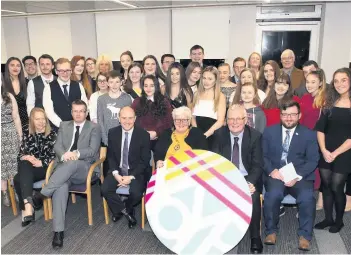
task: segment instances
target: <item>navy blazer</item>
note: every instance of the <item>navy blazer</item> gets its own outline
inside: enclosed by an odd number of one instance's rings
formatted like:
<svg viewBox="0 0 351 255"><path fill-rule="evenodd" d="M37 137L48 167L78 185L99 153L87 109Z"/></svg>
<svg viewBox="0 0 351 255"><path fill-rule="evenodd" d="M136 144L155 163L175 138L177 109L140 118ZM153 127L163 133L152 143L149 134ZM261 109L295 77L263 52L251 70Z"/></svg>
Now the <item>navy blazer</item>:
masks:
<svg viewBox="0 0 351 255"><path fill-rule="evenodd" d="M314 180L315 176L314 172L318 164L319 158L320 156L316 132L311 130L304 126L298 125L296 128L290 144L287 160L288 163L292 162L296 170L297 174L302 176L304 180ZM263 148L264 166L264 172L267 176L275 169L279 169L282 167L281 162L281 157L283 149L282 132L282 124L277 124L266 128L263 134L263 140L262 144Z"/></svg>

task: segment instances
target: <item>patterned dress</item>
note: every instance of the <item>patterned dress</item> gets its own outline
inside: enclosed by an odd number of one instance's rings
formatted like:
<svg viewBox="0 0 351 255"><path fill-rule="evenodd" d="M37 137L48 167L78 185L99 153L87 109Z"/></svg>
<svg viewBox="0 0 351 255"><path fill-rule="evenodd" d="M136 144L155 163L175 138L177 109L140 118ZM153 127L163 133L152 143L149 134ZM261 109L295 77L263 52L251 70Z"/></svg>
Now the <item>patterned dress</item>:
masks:
<svg viewBox="0 0 351 255"><path fill-rule="evenodd" d="M229 100L233 100L232 94L235 93L236 87L221 87L221 91L226 97L226 108L228 108L231 103L231 101Z"/></svg>
<svg viewBox="0 0 351 255"><path fill-rule="evenodd" d="M1 104L1 140L2 144L1 149L1 179L4 180L12 179L16 174L18 165L17 156L19 152L20 144L19 137L17 133L14 121L12 115L12 103L10 102L6 104L3 101Z"/></svg>

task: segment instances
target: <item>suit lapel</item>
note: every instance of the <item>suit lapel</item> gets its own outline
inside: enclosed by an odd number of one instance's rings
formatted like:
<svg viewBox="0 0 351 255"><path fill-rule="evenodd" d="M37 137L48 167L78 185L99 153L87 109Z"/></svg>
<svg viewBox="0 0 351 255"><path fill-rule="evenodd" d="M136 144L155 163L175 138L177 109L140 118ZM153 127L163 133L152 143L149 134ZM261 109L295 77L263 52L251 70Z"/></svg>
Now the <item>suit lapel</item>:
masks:
<svg viewBox="0 0 351 255"><path fill-rule="evenodd" d="M278 154L280 158L281 156L283 151L283 147L282 132L282 125L279 125L278 132L277 136L276 136L278 140L278 143L277 144L281 145L277 147L279 149Z"/></svg>
<svg viewBox="0 0 351 255"><path fill-rule="evenodd" d="M74 121L70 121L67 126L67 137L66 135L64 136L66 139L66 148L68 148L69 149L72 143L73 138L74 136L73 131L74 125Z"/></svg>
<svg viewBox="0 0 351 255"><path fill-rule="evenodd" d="M299 124L296 128L290 143L288 156L292 153L294 149L298 147L299 143L299 134L300 128Z"/></svg>
<svg viewBox="0 0 351 255"><path fill-rule="evenodd" d="M115 148L116 148L115 154L115 158L119 159L117 167L119 167L122 159L121 156L121 149L122 145L121 144L125 141L122 141L122 129L120 125L117 133L116 140L115 140L117 143Z"/></svg>
<svg viewBox="0 0 351 255"><path fill-rule="evenodd" d="M223 142L223 154L225 155L222 155L230 161L231 159L231 139L230 132L227 126L225 130L226 131L225 134L224 138L222 142Z"/></svg>
<svg viewBox="0 0 351 255"><path fill-rule="evenodd" d="M132 160L131 161L132 157L130 156L134 155L133 150L135 146L133 145L135 144L137 140L137 136L135 127L134 126L134 130L133 130L129 146L128 151L128 163L130 164Z"/></svg>
<svg viewBox="0 0 351 255"><path fill-rule="evenodd" d="M80 143L81 145L81 143L85 138L85 137L87 134L90 127L90 123L86 120L83 126L79 136L78 141L78 147Z"/></svg>
<svg viewBox="0 0 351 255"><path fill-rule="evenodd" d="M241 145L241 155L242 161L246 163L246 159L250 142L249 128L246 125L244 131L243 135L243 139Z"/></svg>

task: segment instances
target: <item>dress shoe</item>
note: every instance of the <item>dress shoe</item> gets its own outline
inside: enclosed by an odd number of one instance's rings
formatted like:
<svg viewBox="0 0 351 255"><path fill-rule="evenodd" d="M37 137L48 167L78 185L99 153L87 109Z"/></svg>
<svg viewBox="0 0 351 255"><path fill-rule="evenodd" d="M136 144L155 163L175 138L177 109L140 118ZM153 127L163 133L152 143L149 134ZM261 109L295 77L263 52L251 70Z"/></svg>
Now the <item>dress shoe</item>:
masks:
<svg viewBox="0 0 351 255"><path fill-rule="evenodd" d="M112 217L112 221L115 222L116 222L122 218L123 214L122 213L118 213L120 214L114 215Z"/></svg>
<svg viewBox="0 0 351 255"><path fill-rule="evenodd" d="M263 250L263 247L262 242L260 238L252 238L251 241L251 247L250 249L252 254L261 254Z"/></svg>
<svg viewBox="0 0 351 255"><path fill-rule="evenodd" d="M25 227L30 224L30 223L35 221L35 212L34 210L32 215L24 216L22 219L22 221L21 226L24 227Z"/></svg>
<svg viewBox="0 0 351 255"><path fill-rule="evenodd" d="M63 244L64 232L62 231L60 232L54 232L54 236L53 238L52 245L54 249L58 248L62 248Z"/></svg>
<svg viewBox="0 0 351 255"><path fill-rule="evenodd" d="M134 216L129 214L125 214L125 216L128 220L128 226L130 229L135 227L137 223L137 222Z"/></svg>
<svg viewBox="0 0 351 255"><path fill-rule="evenodd" d="M334 225L334 222L332 221L324 220L318 223L313 227L316 229L324 229L333 225Z"/></svg>
<svg viewBox="0 0 351 255"><path fill-rule="evenodd" d="M277 237L275 233L274 233L267 235L264 241L265 244L268 245L275 245L276 243L276 237Z"/></svg>
<svg viewBox="0 0 351 255"><path fill-rule="evenodd" d="M332 225L329 229L329 232L332 233L338 233L344 226L343 222L339 223L336 223Z"/></svg>
<svg viewBox="0 0 351 255"><path fill-rule="evenodd" d="M309 251L310 249L310 241L309 241L302 236L300 236L299 239L299 244L298 249L304 251Z"/></svg>
<svg viewBox="0 0 351 255"><path fill-rule="evenodd" d="M40 192L35 191L32 197L33 204L33 208L36 210L40 210L43 206L43 198L44 200L43 194L42 196Z"/></svg>

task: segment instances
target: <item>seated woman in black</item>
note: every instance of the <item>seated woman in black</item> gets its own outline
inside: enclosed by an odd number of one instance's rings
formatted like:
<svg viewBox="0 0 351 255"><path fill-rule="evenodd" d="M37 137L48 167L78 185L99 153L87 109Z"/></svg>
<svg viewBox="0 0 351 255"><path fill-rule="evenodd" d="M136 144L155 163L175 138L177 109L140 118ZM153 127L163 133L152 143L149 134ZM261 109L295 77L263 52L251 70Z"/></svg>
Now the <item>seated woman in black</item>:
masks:
<svg viewBox="0 0 351 255"><path fill-rule="evenodd" d="M34 209L38 204L33 203L32 192L33 194L33 183L45 179L47 167L51 161L55 158L54 145L56 138L56 133L51 128L44 110L40 108L33 108L30 114L29 128L23 132L23 140L20 149L19 157L18 172L14 178L14 184L16 192L18 196L19 206L22 211L22 227L27 226L30 222L35 220Z"/></svg>
<svg viewBox="0 0 351 255"><path fill-rule="evenodd" d="M207 150L208 146L206 138L201 130L195 127L190 127L192 115L190 108L183 106L173 110L172 115L173 120L174 124L174 128L165 131L158 140L155 148L154 159L156 163L156 167L159 168L163 167L164 160L175 154L176 152L181 151L196 149Z"/></svg>
<svg viewBox="0 0 351 255"><path fill-rule="evenodd" d="M191 107L192 100L193 98L193 94L191 89L188 83L183 66L177 62L173 62L169 67L165 84L165 95L170 101L172 108L177 108L183 106Z"/></svg>

